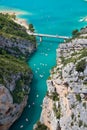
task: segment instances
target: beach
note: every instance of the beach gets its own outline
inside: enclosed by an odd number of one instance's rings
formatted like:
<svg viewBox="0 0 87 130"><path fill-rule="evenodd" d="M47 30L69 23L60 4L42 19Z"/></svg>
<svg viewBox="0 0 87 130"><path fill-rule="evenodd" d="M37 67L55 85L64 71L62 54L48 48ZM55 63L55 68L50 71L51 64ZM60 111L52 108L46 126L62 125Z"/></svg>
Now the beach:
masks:
<svg viewBox="0 0 87 130"><path fill-rule="evenodd" d="M20 15L24 15L28 13L27 12L19 11L5 10L0 10L0 13L12 15L16 15L16 18L14 20L13 18L14 22L18 23L16 24L21 24L19 25L26 27L24 28L28 29L28 25L27 20L19 17Z"/></svg>

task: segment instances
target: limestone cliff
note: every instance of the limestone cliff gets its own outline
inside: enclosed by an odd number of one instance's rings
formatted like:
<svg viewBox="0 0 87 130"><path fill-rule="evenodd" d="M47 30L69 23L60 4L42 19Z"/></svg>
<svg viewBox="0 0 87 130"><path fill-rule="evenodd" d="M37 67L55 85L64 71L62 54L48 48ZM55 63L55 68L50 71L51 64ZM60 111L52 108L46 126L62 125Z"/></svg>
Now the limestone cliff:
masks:
<svg viewBox="0 0 87 130"><path fill-rule="evenodd" d="M51 130L87 130L87 28L83 28L79 33L76 29L73 33L73 37L64 43L62 44L60 44L60 46L57 50L57 65L51 70L51 74L48 80L47 81L48 91L46 96L43 101L42 114L41 112L40 122L45 125Z"/></svg>
<svg viewBox="0 0 87 130"><path fill-rule="evenodd" d="M29 36L29 34L27 34L27 29L23 26L21 26L21 25L14 22L15 20L13 18L13 14L12 16L8 14L5 14L5 15L1 13L0 14L0 51L3 50L4 50L8 53L18 58L25 58L29 56L36 48L36 38L33 36Z"/></svg>
<svg viewBox="0 0 87 130"><path fill-rule="evenodd" d="M3 35L0 35L0 49L2 49L6 51L12 55L16 57L26 57L30 56L30 54L36 50L36 44L31 42L32 41L26 40L28 39L23 39L19 37L15 38L17 37L12 37L10 38Z"/></svg>
<svg viewBox="0 0 87 130"><path fill-rule="evenodd" d="M0 130L8 130L13 123L21 116L23 110L27 103L28 96L30 89L30 87L29 86L33 76L32 72L28 65L27 66L26 60L31 53L36 49L36 44L35 37L31 36L28 35L26 31L25 27L22 26L18 24L13 21L10 15L6 14L7 15L1 14L0 15Z"/></svg>

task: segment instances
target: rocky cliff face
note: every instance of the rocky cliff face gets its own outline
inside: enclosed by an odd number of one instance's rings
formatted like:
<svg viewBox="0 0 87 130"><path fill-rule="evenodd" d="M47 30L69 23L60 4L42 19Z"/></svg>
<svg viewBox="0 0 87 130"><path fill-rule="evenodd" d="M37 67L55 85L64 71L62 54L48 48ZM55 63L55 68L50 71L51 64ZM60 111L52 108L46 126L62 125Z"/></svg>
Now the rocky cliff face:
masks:
<svg viewBox="0 0 87 130"><path fill-rule="evenodd" d="M28 35L25 28L20 25L17 24L10 18L11 16L7 14L7 15L0 14L0 55L0 130L8 130L13 123L20 117L25 106L26 106L29 92L30 89L29 86L33 76L31 69L29 67L25 62L28 57L31 53L35 51L36 47L35 37L32 36L32 37Z"/></svg>
<svg viewBox="0 0 87 130"><path fill-rule="evenodd" d="M23 57L21 56L26 57L28 57L32 52L36 50L36 44L31 42L28 40L20 38L12 37L11 38L5 37L2 35L0 35L0 48L4 49L6 51L12 55L18 57Z"/></svg>
<svg viewBox="0 0 87 130"><path fill-rule="evenodd" d="M27 98L29 97L25 96L25 97L21 103L19 104L13 103L13 98L11 94L8 89L4 86L0 85L0 129L3 130L8 130L9 128L14 122L15 121L19 118L19 115L20 117L23 110L27 103Z"/></svg>
<svg viewBox="0 0 87 130"><path fill-rule="evenodd" d="M78 37L73 38L68 42L61 44L59 48L57 50L57 65L51 70L51 74L48 80L47 81L48 91L46 97L44 98L41 116L40 121L41 123L46 125L50 130L87 130L87 44L86 33L87 33L85 29L82 30L83 34L80 33Z"/></svg>
<svg viewBox="0 0 87 130"><path fill-rule="evenodd" d="M23 110L27 103L28 96L30 88L29 87L30 81L31 83L32 76L33 76L31 71L25 63L21 61L21 62L16 61L16 58L14 63L14 61L10 61L13 60L13 56L12 59L10 60L9 59L5 57L3 61L3 58L0 54L0 129L3 130L8 130L9 127L13 124L15 120L17 120L22 113Z"/></svg>

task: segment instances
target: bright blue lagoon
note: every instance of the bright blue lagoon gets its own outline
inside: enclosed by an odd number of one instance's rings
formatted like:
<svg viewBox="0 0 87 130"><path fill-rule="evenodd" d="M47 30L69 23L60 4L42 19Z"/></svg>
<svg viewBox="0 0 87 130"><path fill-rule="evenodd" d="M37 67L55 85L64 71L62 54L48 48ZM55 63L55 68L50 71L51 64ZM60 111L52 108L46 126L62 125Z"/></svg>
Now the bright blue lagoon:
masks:
<svg viewBox="0 0 87 130"><path fill-rule="evenodd" d="M87 16L87 2L86 2L83 0L37 0L25 0L27 1L19 0L1 0L0 3L0 7L1 11L3 9L8 10L6 9L26 11L30 14L22 15L20 17L27 19L28 22L34 24L36 31L37 32L42 33L57 34L69 36L71 35L72 30L78 28L78 29L84 26L86 26L87 23L85 22L80 22L79 20L82 18ZM47 91L46 80L49 76L49 71L52 67L52 66L56 65L56 49L60 43L62 41L55 39L44 39L42 43L39 43L38 38L37 41L38 46L37 51L33 54L28 62L32 69L34 74L34 78L32 83L31 86L31 90L29 96L28 104L19 120L12 126L10 130L20 130L20 126L22 125L25 126L21 129L24 130L32 130L33 128L34 123L39 119L41 112L41 107L42 101ZM26 123L26 119L27 117L29 121L27 122Z"/></svg>

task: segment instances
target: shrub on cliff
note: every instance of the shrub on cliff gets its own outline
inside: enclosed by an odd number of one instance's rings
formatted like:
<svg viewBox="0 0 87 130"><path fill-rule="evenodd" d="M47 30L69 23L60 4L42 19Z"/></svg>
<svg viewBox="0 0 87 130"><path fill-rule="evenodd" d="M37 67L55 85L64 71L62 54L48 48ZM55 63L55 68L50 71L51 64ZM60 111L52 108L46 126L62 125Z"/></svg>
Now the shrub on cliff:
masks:
<svg viewBox="0 0 87 130"><path fill-rule="evenodd" d="M76 70L79 72L83 72L86 66L86 60L85 59L80 61L79 61L76 66Z"/></svg>
<svg viewBox="0 0 87 130"><path fill-rule="evenodd" d="M55 115L57 119L60 119L61 115L61 111L60 104L58 104L58 108L57 108L55 103L54 102L53 108Z"/></svg>
<svg viewBox="0 0 87 130"><path fill-rule="evenodd" d="M36 126L35 130L48 130L47 125L46 127L43 123L42 125L41 122L37 122L37 128Z"/></svg>
<svg viewBox="0 0 87 130"><path fill-rule="evenodd" d="M73 29L72 36L72 37L76 37L80 35L80 31L79 33L78 29L74 30Z"/></svg>
<svg viewBox="0 0 87 130"><path fill-rule="evenodd" d="M81 98L80 94L76 94L76 97L77 101L81 102Z"/></svg>
<svg viewBox="0 0 87 130"><path fill-rule="evenodd" d="M59 96L57 92L53 92L49 97L54 101L59 101Z"/></svg>
<svg viewBox="0 0 87 130"><path fill-rule="evenodd" d="M34 29L33 24L29 24L29 30L32 32L34 32Z"/></svg>
<svg viewBox="0 0 87 130"><path fill-rule="evenodd" d="M21 103L23 100L26 94L27 96L28 92L28 91L25 86L28 86L31 79L30 77L31 71L31 70L25 62L15 58L15 57L12 56L7 54L0 54L0 84L2 84L10 90L11 89L7 86L10 86L11 83L13 87L14 86L15 88L11 93L13 97L13 101L16 103ZM15 83L11 82L14 81L15 81ZM17 77L18 75L18 79Z"/></svg>

